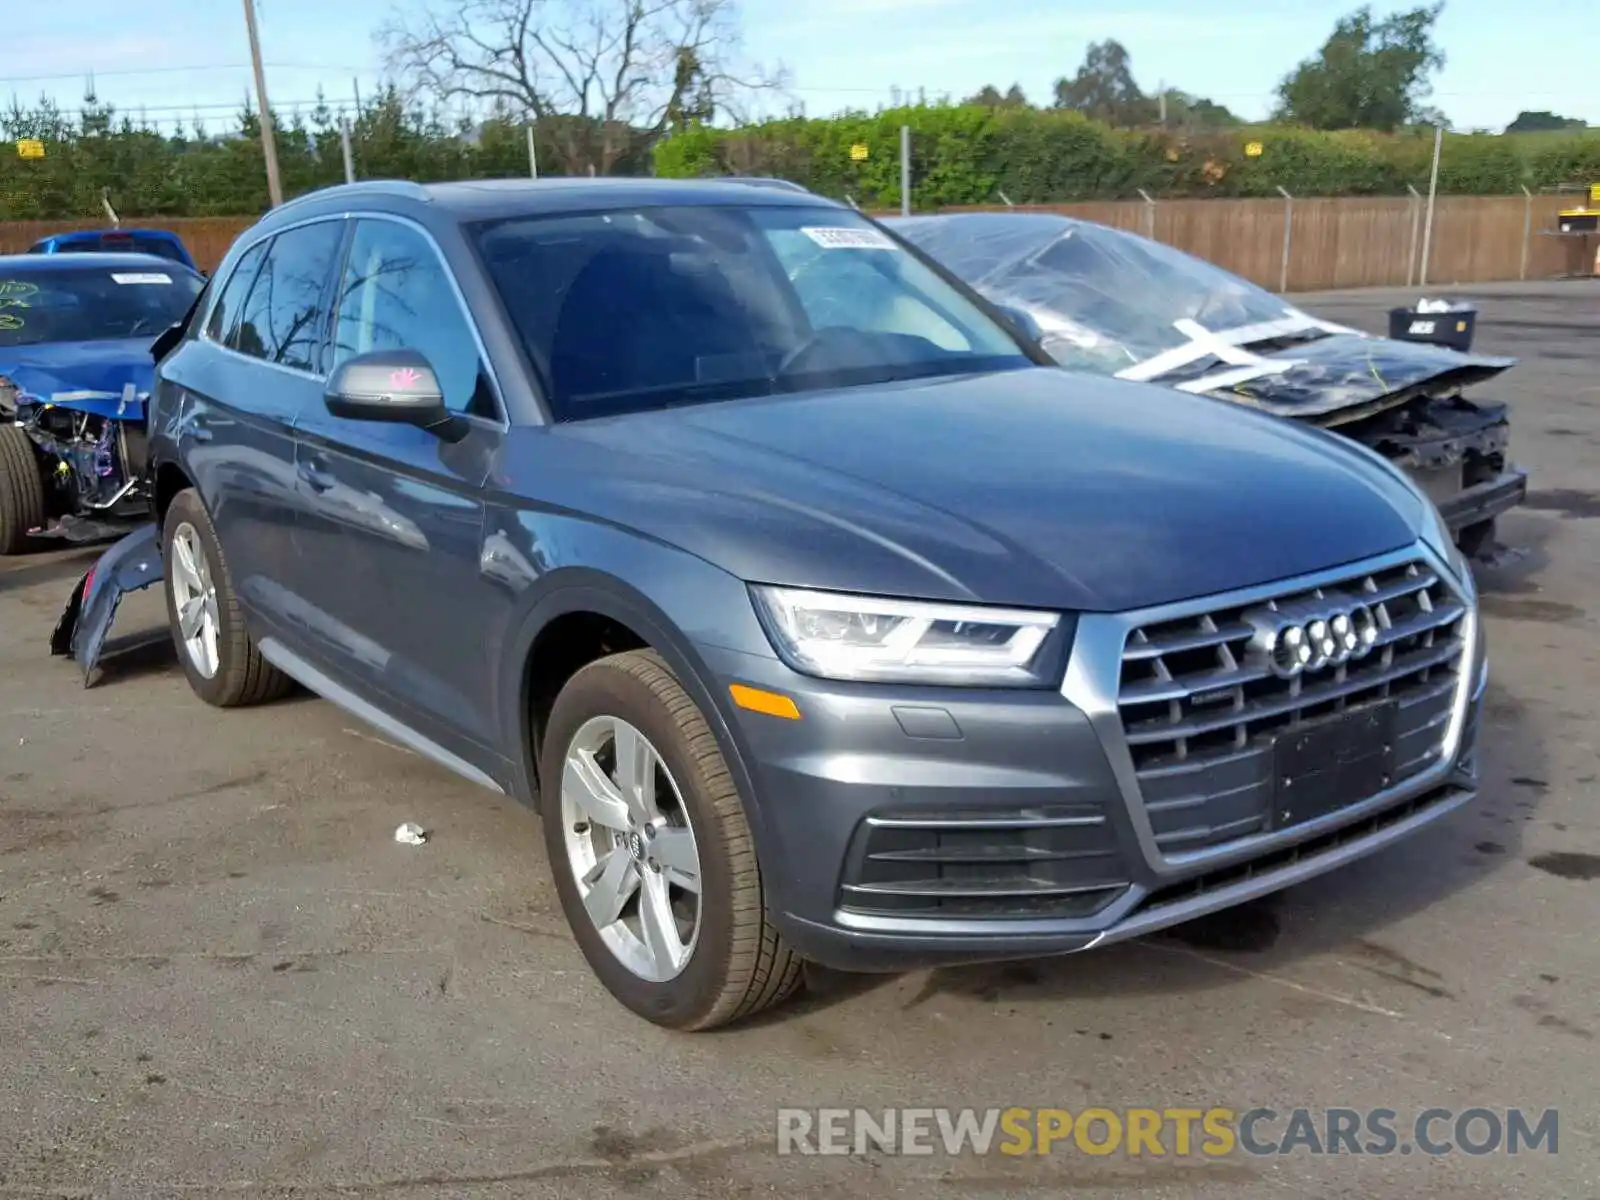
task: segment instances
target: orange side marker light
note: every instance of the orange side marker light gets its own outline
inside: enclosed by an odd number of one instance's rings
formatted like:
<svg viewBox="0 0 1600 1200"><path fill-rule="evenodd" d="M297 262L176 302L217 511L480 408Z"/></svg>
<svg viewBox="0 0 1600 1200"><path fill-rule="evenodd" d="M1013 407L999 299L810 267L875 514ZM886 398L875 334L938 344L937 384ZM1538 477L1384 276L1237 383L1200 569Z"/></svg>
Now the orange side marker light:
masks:
<svg viewBox="0 0 1600 1200"><path fill-rule="evenodd" d="M796 703L788 696L735 683L730 685L730 694L736 705L751 711L790 720L798 720L802 717Z"/></svg>

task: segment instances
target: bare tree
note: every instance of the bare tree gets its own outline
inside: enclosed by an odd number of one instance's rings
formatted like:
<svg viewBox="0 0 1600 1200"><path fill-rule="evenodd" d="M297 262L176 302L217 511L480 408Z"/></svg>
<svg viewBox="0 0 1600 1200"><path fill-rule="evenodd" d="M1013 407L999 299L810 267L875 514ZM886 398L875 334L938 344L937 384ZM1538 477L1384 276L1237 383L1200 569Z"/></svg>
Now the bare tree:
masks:
<svg viewBox="0 0 1600 1200"><path fill-rule="evenodd" d="M607 173L643 140L648 143L692 120L710 120L719 110L737 112L742 96L779 85L780 75L738 68L739 18L736 0L433 0L416 15L396 17L379 34L390 67L416 92L534 120L551 136L567 173Z"/></svg>

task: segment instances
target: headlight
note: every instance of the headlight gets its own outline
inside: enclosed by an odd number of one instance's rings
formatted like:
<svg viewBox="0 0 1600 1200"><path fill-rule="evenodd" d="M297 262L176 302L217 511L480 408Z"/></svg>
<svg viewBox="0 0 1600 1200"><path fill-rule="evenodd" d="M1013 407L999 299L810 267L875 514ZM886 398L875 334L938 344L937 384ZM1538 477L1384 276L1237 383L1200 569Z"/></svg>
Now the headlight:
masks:
<svg viewBox="0 0 1600 1200"><path fill-rule="evenodd" d="M756 608L778 653L797 671L832 679L958 685L1037 686L1046 682L1033 669L1045 640L1062 619L1054 613L862 597L836 593L755 585L751 589Z"/></svg>

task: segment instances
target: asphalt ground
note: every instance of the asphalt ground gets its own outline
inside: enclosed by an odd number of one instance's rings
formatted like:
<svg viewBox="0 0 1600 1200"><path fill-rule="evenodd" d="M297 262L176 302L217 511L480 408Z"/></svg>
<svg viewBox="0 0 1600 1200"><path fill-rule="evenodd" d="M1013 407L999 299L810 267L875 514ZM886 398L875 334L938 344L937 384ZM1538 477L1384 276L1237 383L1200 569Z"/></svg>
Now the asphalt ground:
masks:
<svg viewBox="0 0 1600 1200"><path fill-rule="evenodd" d="M0 1195L168 1197L213 1195L556 1196L676 1195L1313 1197L1595 1197L1600 1191L1594 1108L1600 975L1595 926L1600 833L1594 810L1600 647L1600 285L1577 283L1472 288L1482 306L1477 347L1523 359L1492 391L1514 401L1514 453L1533 473L1531 503L1504 523L1504 539L1519 553L1483 578L1492 675L1484 740L1486 783L1475 805L1391 850L1272 899L1149 941L1038 963L865 978L818 974L802 1000L751 1026L700 1037L660 1032L614 1004L591 976L564 928L532 815L388 744L323 701L302 695L264 709L219 713L192 697L167 645L127 648L161 620L157 595L134 596L117 622L120 652L93 690L45 647L60 606L93 552L36 554L0 565ZM1281 1136L1292 1108L1394 1109L1402 1142L1424 1109L1560 1110L1557 1152L1250 1156L1088 1155L1066 1140L1049 1155L778 1155L774 1136L779 1107L1008 1106L1276 1109L1261 1138ZM1327 317L1382 331L1387 308L1415 294L1367 292L1301 299ZM406 819L431 831L424 847L397 846L391 834Z"/></svg>

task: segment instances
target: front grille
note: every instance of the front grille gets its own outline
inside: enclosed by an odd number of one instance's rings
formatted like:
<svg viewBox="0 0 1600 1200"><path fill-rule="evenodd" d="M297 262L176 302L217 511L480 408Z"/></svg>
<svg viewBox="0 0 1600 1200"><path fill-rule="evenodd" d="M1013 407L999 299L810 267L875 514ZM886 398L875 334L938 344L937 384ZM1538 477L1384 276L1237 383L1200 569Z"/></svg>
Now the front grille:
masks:
<svg viewBox="0 0 1600 1200"><path fill-rule="evenodd" d="M1315 588L1290 589L1270 600L1212 608L1134 628L1124 645L1118 706L1142 801L1159 850L1169 857L1220 845L1269 829L1273 804L1273 745L1281 733L1370 701L1394 701L1396 709L1390 785L1402 783L1438 762L1462 666L1466 606L1430 566L1419 561L1364 572ZM1244 619L1249 611L1320 600L1365 605L1377 620L1377 640L1367 657L1282 680L1251 650L1252 626ZM1349 805L1369 798L1350 795Z"/></svg>
<svg viewBox="0 0 1600 1200"><path fill-rule="evenodd" d="M1120 867L1114 837L1101 809L1076 806L996 810L883 813L868 817L858 829L848 859L839 905L846 911L864 915L930 918L1068 918L1092 916L1125 891L1129 883Z"/></svg>
<svg viewBox="0 0 1600 1200"><path fill-rule="evenodd" d="M1347 845L1362 841L1417 815L1453 801L1462 795L1460 788L1446 783L1361 820L1269 854L1200 875L1154 891L1145 897L1129 916L1202 898L1211 893L1312 860Z"/></svg>

